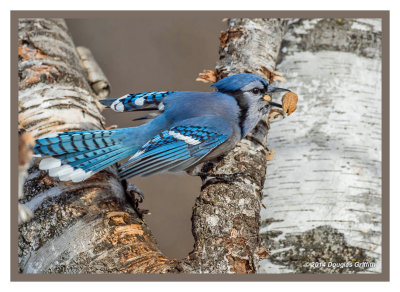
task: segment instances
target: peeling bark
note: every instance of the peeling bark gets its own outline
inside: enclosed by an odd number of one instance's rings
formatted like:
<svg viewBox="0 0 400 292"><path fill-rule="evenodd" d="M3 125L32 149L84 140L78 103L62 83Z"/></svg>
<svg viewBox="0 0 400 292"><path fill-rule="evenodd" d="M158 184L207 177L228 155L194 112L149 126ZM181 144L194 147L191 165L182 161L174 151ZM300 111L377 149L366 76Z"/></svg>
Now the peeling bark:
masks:
<svg viewBox="0 0 400 292"><path fill-rule="evenodd" d="M30 167L33 153L33 148L35 143L33 138L30 134L25 132L23 133L20 132L18 142L18 199L22 199L24 197L23 188L24 181L26 180L27 175L27 171ZM33 213L27 208L23 204L18 203L18 224L29 221L33 217Z"/></svg>
<svg viewBox="0 0 400 292"><path fill-rule="evenodd" d="M85 70L87 79L91 86L93 90L99 98L99 99L103 99L108 97L110 93L110 86L109 82L107 78L100 67L97 63L94 57L89 49L81 46L76 48L76 49L80 58L82 62L82 66Z"/></svg>
<svg viewBox="0 0 400 292"><path fill-rule="evenodd" d="M288 81L284 86L299 94L298 110L288 118L277 123L271 123L269 145L276 150L275 160L269 162L263 202L267 207L262 213L261 234L270 250L270 257L260 263L259 272L270 273L300 272L323 273L381 273L381 97L381 25L379 19L315 19L292 20L284 37L278 71L282 72ZM329 267L328 262L353 264L351 266ZM313 267L310 262L325 263L323 267ZM363 262L368 262L376 265L358 266Z"/></svg>

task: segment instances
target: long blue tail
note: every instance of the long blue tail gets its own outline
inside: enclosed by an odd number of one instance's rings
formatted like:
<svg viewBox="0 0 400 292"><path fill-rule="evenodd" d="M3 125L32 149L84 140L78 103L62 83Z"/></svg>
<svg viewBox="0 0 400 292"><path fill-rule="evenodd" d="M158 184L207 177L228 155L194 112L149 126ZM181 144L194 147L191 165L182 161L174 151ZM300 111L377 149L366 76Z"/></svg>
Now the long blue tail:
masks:
<svg viewBox="0 0 400 292"><path fill-rule="evenodd" d="M73 132L53 133L41 138L36 141L34 150L35 154L42 156L52 156L44 159L40 162L39 168L43 170L49 170L49 176L58 177L62 181L66 181L71 180L75 182L83 181L95 173L135 153L140 146L133 145L130 143L126 143L129 132L124 129L108 130L80 131Z"/></svg>

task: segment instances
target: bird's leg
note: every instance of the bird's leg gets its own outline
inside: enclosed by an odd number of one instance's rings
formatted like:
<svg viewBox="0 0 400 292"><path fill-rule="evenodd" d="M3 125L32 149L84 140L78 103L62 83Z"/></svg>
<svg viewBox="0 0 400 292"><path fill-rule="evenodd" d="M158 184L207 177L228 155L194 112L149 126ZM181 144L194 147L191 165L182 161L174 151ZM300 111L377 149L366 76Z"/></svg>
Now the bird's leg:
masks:
<svg viewBox="0 0 400 292"><path fill-rule="evenodd" d="M191 167L187 169L186 168L186 173L192 176L200 176L201 173L204 173L202 171L204 164L198 164L198 165ZM209 162L206 164L210 163L210 164L213 162Z"/></svg>
<svg viewBox="0 0 400 292"><path fill-rule="evenodd" d="M241 173L237 172L239 173L225 174L217 174L203 173L199 173L199 177L200 176L202 180L202 184L201 189L202 190L208 186L210 185L217 184L228 184L232 185L244 176L244 173Z"/></svg>
<svg viewBox="0 0 400 292"><path fill-rule="evenodd" d="M238 178L242 177L246 174L242 172L240 172L229 174L219 174L211 173L207 172L214 168L219 161L224 157L222 156L219 157L212 160L211 160L204 164L200 164L185 171L190 175L195 176L199 176L202 180L208 184L221 182L222 183L231 183L236 182Z"/></svg>
<svg viewBox="0 0 400 292"><path fill-rule="evenodd" d="M219 174L203 172L199 172L197 175L202 179L204 183L210 184L215 183L226 183L231 184L235 182L240 178L241 178L246 175L244 172L239 172L228 174Z"/></svg>
<svg viewBox="0 0 400 292"><path fill-rule="evenodd" d="M139 208L139 204L143 202L144 198L144 195L142 191L136 186L130 183L125 180L122 180L121 182L124 188L126 196L128 201L141 219L143 219L143 215L148 214L150 214L148 210Z"/></svg>
<svg viewBox="0 0 400 292"><path fill-rule="evenodd" d="M136 186L128 182L127 185L126 192L127 192L134 197L138 202L138 203L142 203L144 199L144 195L142 191ZM136 199L136 194L140 198Z"/></svg>

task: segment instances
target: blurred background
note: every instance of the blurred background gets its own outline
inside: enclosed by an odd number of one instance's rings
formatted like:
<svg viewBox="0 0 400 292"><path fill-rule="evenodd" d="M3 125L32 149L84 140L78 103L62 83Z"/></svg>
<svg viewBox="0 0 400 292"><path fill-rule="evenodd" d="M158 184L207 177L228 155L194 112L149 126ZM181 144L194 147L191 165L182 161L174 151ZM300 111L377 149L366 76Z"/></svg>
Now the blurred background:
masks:
<svg viewBox="0 0 400 292"><path fill-rule="evenodd" d="M133 12L128 15L114 18L66 19L76 46L84 46L90 49L111 84L111 97L119 97L129 93L170 90L203 91L211 91L210 85L195 81L198 73L205 69L214 69L218 56L219 38L220 32L226 28L226 23L221 21L225 16L221 13L199 13ZM192 250L194 242L191 231L191 215L194 202L200 191L201 181L199 177L192 177L186 174L163 174L144 178L135 178L130 180L144 192L145 198L144 202L140 207L151 212L143 218L150 227L159 244L160 249L169 257L178 258L184 257ZM103 112L108 126L116 124L120 127L129 127L141 124L131 120L145 114L117 113L108 109Z"/></svg>

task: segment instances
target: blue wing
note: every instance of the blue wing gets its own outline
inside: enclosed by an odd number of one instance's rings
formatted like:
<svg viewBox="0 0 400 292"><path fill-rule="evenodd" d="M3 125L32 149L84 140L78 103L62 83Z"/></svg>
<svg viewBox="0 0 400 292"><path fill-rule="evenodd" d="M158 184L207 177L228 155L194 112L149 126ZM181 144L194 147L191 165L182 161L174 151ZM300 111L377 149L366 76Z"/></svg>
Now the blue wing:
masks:
<svg viewBox="0 0 400 292"><path fill-rule="evenodd" d="M120 166L119 171L119 176L124 179L139 175L144 176L167 171L182 171L197 163L204 157L217 147L226 141L232 133L230 126L201 126L198 121L205 120L197 118L188 120L163 131L145 144L141 149L132 156L128 162Z"/></svg>
<svg viewBox="0 0 400 292"><path fill-rule="evenodd" d="M150 105L154 105L158 106L161 111L160 105L164 98L176 92L177 91L164 91L158 92L155 91L151 92L146 92L140 93L128 94L119 98L113 98L102 100L99 102L117 112L126 112L133 111L144 108Z"/></svg>

